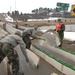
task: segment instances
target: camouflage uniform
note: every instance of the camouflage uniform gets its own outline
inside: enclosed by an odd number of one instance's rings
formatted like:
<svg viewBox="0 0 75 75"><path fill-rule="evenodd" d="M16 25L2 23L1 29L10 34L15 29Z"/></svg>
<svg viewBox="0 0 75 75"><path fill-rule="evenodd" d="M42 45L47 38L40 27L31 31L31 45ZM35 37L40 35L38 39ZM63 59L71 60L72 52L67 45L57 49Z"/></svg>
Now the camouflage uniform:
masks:
<svg viewBox="0 0 75 75"><path fill-rule="evenodd" d="M25 52L26 46L22 39L23 38L18 37L20 36L14 35L9 35L4 38L0 40L0 63L4 58L5 57L7 56L9 60L8 63L11 64L12 62L12 70L14 74L15 75L17 75L19 68L19 62L18 58L19 58L17 53L14 49L14 47L15 47L19 44L21 48L22 52L24 51ZM27 55L24 55L26 58L27 60ZM23 53L23 54L24 54L24 53Z"/></svg>
<svg viewBox="0 0 75 75"><path fill-rule="evenodd" d="M26 29L23 31L22 38L26 45L26 48L29 49L30 49L31 44L31 40L30 37L34 37L37 31L38 30L34 28L32 29Z"/></svg>
<svg viewBox="0 0 75 75"><path fill-rule="evenodd" d="M31 45L31 41L28 33L26 31L24 34L23 32L22 38L23 40L26 44L26 48L29 49Z"/></svg>

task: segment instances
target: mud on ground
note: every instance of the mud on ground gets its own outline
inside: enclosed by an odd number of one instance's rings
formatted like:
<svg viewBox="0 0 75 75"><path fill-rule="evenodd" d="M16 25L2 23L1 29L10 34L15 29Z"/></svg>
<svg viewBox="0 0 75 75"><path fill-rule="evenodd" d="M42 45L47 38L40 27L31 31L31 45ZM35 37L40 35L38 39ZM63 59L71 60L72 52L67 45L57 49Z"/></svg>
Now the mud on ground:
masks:
<svg viewBox="0 0 75 75"><path fill-rule="evenodd" d="M63 43L62 48L67 49L73 52L75 52L75 42L67 41L69 40L63 40Z"/></svg>

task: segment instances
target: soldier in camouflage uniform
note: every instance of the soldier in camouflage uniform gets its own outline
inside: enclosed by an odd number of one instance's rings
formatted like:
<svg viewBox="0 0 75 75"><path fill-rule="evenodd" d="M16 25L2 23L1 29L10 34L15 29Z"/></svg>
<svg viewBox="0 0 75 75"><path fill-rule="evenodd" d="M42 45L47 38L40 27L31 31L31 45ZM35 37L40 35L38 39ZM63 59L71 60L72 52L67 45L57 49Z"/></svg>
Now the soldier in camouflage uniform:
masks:
<svg viewBox="0 0 75 75"><path fill-rule="evenodd" d="M25 49L26 50L26 46L21 37L18 37L21 36L20 32L18 32L18 31L15 33L16 35L13 34L13 35L8 35L8 36L6 36L6 37L0 40L0 64L4 58L4 59L7 55L9 61L7 62L10 64L12 63L12 71L13 71L13 75L17 75L18 72L19 71L19 59L18 59L19 58L17 53L16 50L14 50L14 47L16 47L19 44L24 56L25 56L26 59L26 62L29 62ZM18 36L18 35L20 35Z"/></svg>
<svg viewBox="0 0 75 75"><path fill-rule="evenodd" d="M23 31L22 38L26 45L26 48L29 49L30 49L31 44L31 40L30 37L34 38L38 38L36 37L35 36L35 35L37 31L37 29L39 28L35 27L31 29L26 29Z"/></svg>

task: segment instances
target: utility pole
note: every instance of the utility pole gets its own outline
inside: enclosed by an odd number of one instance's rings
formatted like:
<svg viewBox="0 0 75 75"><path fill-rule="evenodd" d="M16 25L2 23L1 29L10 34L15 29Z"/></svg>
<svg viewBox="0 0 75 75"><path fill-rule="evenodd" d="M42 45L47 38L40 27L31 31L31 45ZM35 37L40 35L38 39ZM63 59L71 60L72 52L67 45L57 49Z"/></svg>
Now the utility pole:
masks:
<svg viewBox="0 0 75 75"><path fill-rule="evenodd" d="M10 7L10 14L11 12L11 5Z"/></svg>
<svg viewBox="0 0 75 75"><path fill-rule="evenodd" d="M12 12L11 7L10 5L10 16Z"/></svg>
<svg viewBox="0 0 75 75"><path fill-rule="evenodd" d="M16 10L16 0L15 1L15 12Z"/></svg>

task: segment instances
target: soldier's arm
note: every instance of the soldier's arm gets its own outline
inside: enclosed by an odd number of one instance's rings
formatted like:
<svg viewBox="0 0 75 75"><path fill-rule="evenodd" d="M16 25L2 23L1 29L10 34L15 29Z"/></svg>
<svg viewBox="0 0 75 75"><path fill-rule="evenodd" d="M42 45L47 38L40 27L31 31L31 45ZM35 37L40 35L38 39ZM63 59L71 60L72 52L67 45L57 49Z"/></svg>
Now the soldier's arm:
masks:
<svg viewBox="0 0 75 75"><path fill-rule="evenodd" d="M61 31L65 31L65 26L66 25L62 24L61 29Z"/></svg>

